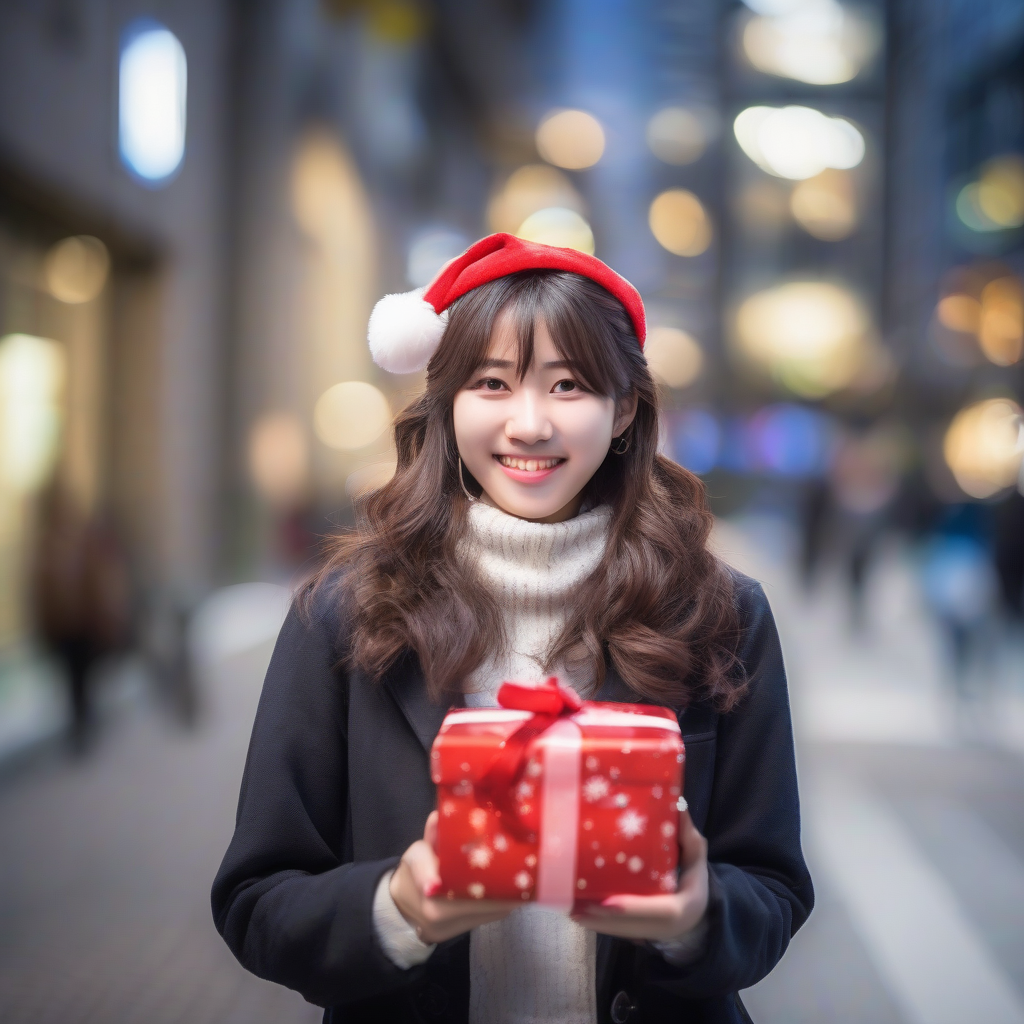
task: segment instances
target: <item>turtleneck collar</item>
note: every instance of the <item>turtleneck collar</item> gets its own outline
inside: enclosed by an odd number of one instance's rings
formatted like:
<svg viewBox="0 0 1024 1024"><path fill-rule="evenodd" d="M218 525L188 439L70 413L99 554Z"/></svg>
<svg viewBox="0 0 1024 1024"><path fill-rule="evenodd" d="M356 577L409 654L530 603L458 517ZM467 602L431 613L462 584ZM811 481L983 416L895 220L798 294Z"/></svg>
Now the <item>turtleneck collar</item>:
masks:
<svg viewBox="0 0 1024 1024"><path fill-rule="evenodd" d="M600 506L563 522L553 524L532 522L508 514L478 500L469 507L468 530L462 548L464 555L475 562L481 578L509 612L524 604L532 606L531 611L554 613L577 587L597 568L605 551L611 519L610 506Z"/></svg>

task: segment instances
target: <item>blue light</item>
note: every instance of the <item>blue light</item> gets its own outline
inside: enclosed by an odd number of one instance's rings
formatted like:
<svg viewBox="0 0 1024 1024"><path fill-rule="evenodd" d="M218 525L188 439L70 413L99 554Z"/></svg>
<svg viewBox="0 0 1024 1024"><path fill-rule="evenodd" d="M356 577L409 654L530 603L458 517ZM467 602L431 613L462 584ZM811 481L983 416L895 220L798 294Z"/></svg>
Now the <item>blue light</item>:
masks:
<svg viewBox="0 0 1024 1024"><path fill-rule="evenodd" d="M673 418L671 437L675 461L697 475L704 475L714 467L720 451L722 436L717 419L711 413L701 410L689 410Z"/></svg>
<svg viewBox="0 0 1024 1024"><path fill-rule="evenodd" d="M146 184L164 184L181 165L184 156L186 128L187 63L181 43L166 27L151 19L139 19L131 24L122 35L119 71L119 147L123 163Z"/></svg>
<svg viewBox="0 0 1024 1024"><path fill-rule="evenodd" d="M832 441L831 421L820 413L799 405L782 404L763 408L751 418L747 426L747 441L755 468L773 475L796 478L819 475L826 470L831 457Z"/></svg>

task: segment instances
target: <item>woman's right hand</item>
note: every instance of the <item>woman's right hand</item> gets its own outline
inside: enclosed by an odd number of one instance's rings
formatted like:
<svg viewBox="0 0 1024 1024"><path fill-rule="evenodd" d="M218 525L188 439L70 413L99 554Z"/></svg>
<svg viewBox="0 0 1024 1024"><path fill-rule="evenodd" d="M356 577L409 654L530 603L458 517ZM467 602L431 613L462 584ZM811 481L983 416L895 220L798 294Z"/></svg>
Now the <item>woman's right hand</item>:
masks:
<svg viewBox="0 0 1024 1024"><path fill-rule="evenodd" d="M427 819L423 839L415 842L406 850L392 876L389 887L391 896L402 915L415 929L420 940L426 943L438 943L468 931L477 926L502 919L521 904L515 901L455 900L436 895L440 890L439 862L435 851L438 815L435 810Z"/></svg>

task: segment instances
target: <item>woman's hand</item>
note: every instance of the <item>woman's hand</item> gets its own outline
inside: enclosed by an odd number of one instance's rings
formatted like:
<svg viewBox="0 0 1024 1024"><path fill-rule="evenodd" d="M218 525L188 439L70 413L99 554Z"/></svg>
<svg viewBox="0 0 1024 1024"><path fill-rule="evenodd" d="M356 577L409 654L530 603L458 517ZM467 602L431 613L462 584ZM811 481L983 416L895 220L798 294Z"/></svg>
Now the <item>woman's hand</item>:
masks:
<svg viewBox="0 0 1024 1024"><path fill-rule="evenodd" d="M637 940L662 941L682 938L703 920L708 904L708 885L707 842L692 823L688 811L680 812L678 836L682 873L677 893L651 896L619 895L609 897L602 902L586 905L582 911L572 915L577 922L600 933Z"/></svg>
<svg viewBox="0 0 1024 1024"><path fill-rule="evenodd" d="M392 876L389 889L393 900L404 918L414 927L419 938L426 943L437 943L461 934L480 925L502 919L516 907L523 904L512 901L452 900L436 895L440 887L437 857L435 853L438 815L436 811L430 814L426 823L423 840L416 841L406 850Z"/></svg>

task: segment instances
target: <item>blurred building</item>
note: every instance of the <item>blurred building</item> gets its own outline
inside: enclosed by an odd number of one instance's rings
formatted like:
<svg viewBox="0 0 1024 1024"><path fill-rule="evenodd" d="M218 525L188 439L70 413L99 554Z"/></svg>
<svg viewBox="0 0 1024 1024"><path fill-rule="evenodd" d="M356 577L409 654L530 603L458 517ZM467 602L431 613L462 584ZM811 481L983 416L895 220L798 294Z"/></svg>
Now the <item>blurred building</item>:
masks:
<svg viewBox="0 0 1024 1024"><path fill-rule="evenodd" d="M1024 323L1024 12L1011 0L733 0L659 0L639 7L621 0L270 0L157 3L128 0L11 0L0 14L0 651L27 650L26 574L39 493L56 478L84 511L112 523L127 547L143 605L185 607L218 581L292 574L324 532L349 520L353 496L387 478L395 462L387 429L391 414L422 387L421 376L391 377L371 365L364 342L366 317L380 294L426 284L441 264L488 230L592 250L638 283L651 313L650 361L666 385L665 451L709 479L720 512L767 503L804 522L809 563L829 530L846 538L854 579L879 527L931 528L948 505L979 504L985 543L996 547L1017 528Z"/></svg>

